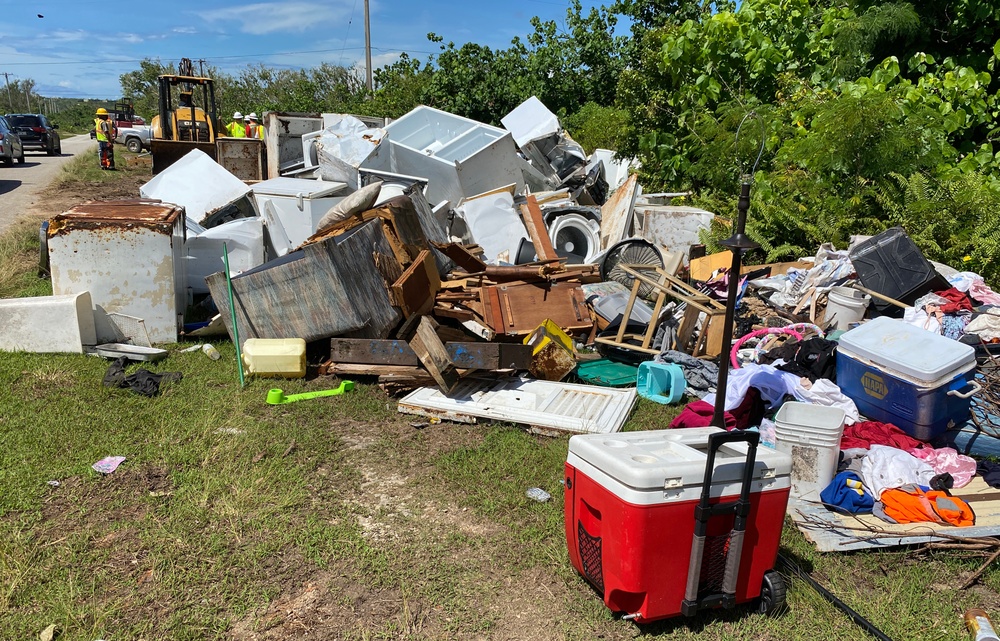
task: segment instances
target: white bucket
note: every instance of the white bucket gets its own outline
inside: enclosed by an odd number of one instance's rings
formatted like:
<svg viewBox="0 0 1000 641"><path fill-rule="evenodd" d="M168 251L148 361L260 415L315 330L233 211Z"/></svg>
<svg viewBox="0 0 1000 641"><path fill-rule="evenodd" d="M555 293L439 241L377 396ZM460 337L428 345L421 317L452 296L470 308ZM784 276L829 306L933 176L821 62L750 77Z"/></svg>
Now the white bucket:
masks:
<svg viewBox="0 0 1000 641"><path fill-rule="evenodd" d="M791 482L791 496L819 502L819 493L828 485L835 475L839 459L840 443L846 415L843 409L798 402L786 402L779 410L775 417L775 448L790 455L792 459Z"/></svg>
<svg viewBox="0 0 1000 641"><path fill-rule="evenodd" d="M810 501L820 501L820 493L832 480L836 472L839 456L839 446L791 439L776 434L775 450L788 454L791 458L792 464L790 479L791 483L790 496Z"/></svg>
<svg viewBox="0 0 1000 641"><path fill-rule="evenodd" d="M846 331L850 328L850 324L861 321L870 302L871 297L851 287L831 287L828 296L828 302L825 314L825 322L832 325L833 329Z"/></svg>

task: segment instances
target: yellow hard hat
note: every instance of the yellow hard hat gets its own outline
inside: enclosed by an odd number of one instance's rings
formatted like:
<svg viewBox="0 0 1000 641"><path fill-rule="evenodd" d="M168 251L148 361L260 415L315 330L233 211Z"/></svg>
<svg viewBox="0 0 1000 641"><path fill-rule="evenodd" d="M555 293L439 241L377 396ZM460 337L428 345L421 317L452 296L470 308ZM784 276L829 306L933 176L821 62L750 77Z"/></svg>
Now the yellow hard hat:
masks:
<svg viewBox="0 0 1000 641"><path fill-rule="evenodd" d="M96 112L96 115L108 115L108 111L104 108L98 108Z"/></svg>

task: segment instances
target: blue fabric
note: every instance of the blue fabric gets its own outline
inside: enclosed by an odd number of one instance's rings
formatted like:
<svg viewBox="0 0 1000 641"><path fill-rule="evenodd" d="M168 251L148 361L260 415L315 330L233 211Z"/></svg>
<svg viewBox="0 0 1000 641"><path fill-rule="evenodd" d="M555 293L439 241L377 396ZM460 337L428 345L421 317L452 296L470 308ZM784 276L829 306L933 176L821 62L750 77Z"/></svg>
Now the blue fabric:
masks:
<svg viewBox="0 0 1000 641"><path fill-rule="evenodd" d="M873 497L864 490L860 476L854 472L847 471L837 474L831 482L820 494L821 500L828 509L847 514L871 513L874 502Z"/></svg>

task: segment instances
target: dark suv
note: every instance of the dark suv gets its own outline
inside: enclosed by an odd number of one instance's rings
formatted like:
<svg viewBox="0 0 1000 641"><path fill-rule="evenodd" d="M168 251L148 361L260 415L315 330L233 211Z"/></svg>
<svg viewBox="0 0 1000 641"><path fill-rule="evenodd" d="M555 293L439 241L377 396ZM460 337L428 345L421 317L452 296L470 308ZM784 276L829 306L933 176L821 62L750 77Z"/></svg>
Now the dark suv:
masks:
<svg viewBox="0 0 1000 641"><path fill-rule="evenodd" d="M50 155L61 155L61 142L57 131L58 125L52 125L43 114L6 114L6 118L21 139L24 149L35 149L47 152Z"/></svg>

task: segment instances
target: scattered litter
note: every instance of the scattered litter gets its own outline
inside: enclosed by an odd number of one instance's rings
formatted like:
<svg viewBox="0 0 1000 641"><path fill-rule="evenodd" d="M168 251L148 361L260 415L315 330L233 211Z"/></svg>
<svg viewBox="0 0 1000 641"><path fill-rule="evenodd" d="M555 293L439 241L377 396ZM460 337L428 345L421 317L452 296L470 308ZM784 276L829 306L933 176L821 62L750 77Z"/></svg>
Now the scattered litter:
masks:
<svg viewBox="0 0 1000 641"><path fill-rule="evenodd" d="M51 624L40 632L39 637L40 641L52 641L56 637L57 631L57 627L55 624Z"/></svg>
<svg viewBox="0 0 1000 641"><path fill-rule="evenodd" d="M552 498L550 494L541 488L533 487L526 490L526 496L531 499L537 502L544 503L548 501Z"/></svg>
<svg viewBox="0 0 1000 641"><path fill-rule="evenodd" d="M58 487L60 486L60 482L56 480L51 480L46 482L47 485L54 487Z"/></svg>
<svg viewBox="0 0 1000 641"><path fill-rule="evenodd" d="M126 457L122 456L109 456L93 464L92 469L102 474L111 474L118 468L120 464L126 460Z"/></svg>
<svg viewBox="0 0 1000 641"><path fill-rule="evenodd" d="M430 425L430 423L425 421L420 421L418 422L412 422L411 421L410 426L416 429L421 429L425 428Z"/></svg>
<svg viewBox="0 0 1000 641"><path fill-rule="evenodd" d="M229 427L222 427L217 429L213 432L217 434L230 435L241 435L245 433L245 431L237 428Z"/></svg>
<svg viewBox="0 0 1000 641"><path fill-rule="evenodd" d="M112 359L125 358L130 361L135 361L154 362L162 360L167 357L168 352L162 349L142 346L118 343L109 343L98 345L94 348L96 353L100 356Z"/></svg>
<svg viewBox="0 0 1000 641"><path fill-rule="evenodd" d="M205 354L212 360L221 360L221 355L213 345L209 344L204 344L200 350Z"/></svg>

